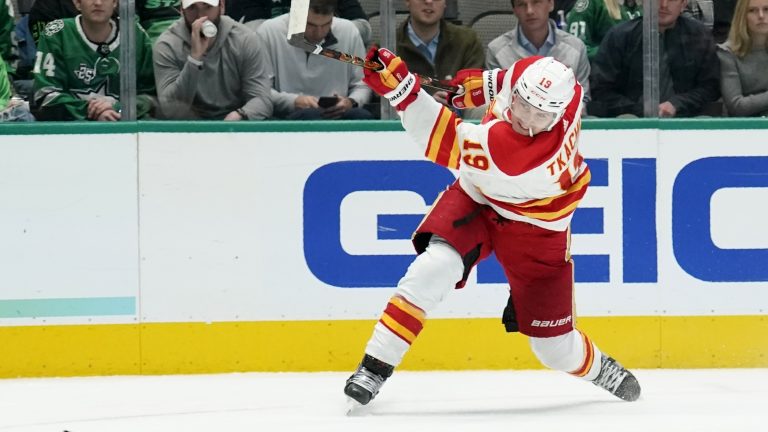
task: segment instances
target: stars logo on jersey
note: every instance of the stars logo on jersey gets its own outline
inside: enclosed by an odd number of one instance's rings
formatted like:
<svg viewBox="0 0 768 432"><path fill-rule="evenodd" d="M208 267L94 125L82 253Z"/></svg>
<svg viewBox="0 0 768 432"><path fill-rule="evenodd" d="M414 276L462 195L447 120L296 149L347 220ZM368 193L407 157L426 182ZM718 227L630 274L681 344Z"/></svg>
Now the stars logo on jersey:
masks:
<svg viewBox="0 0 768 432"><path fill-rule="evenodd" d="M589 4L589 0L578 0L575 4L573 8L574 11L579 13L583 12L588 8Z"/></svg>
<svg viewBox="0 0 768 432"><path fill-rule="evenodd" d="M61 18L53 21L46 25L44 29L44 34L49 37L52 36L60 31L64 28L64 22Z"/></svg>
<svg viewBox="0 0 768 432"><path fill-rule="evenodd" d="M120 64L119 60L113 57L102 57L97 59L94 67L100 75L118 75L120 72Z"/></svg>
<svg viewBox="0 0 768 432"><path fill-rule="evenodd" d="M88 101L92 99L104 99L109 100L113 105L119 99L119 95L109 94L107 89L109 88L109 78L102 82L99 86L94 89L93 88L83 89L73 89L71 90L79 99Z"/></svg>
<svg viewBox="0 0 768 432"><path fill-rule="evenodd" d="M80 80L86 84L90 84L95 77L96 76L96 72L94 68L90 68L85 64L81 63L78 69L74 71L74 75Z"/></svg>

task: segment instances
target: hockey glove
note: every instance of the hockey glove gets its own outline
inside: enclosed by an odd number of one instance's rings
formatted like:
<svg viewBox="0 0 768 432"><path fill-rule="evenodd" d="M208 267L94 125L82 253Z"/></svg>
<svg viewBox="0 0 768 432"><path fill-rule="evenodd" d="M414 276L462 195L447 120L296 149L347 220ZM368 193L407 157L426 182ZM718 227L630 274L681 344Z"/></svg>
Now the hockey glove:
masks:
<svg viewBox="0 0 768 432"><path fill-rule="evenodd" d="M363 80L373 91L389 100L390 104L399 111L405 110L416 98L421 87L420 81L417 76L409 72L407 66L404 61L386 48L379 48L374 45L369 51L366 57L366 61L373 61L381 64L385 67L378 71L364 69L364 76Z"/></svg>
<svg viewBox="0 0 768 432"><path fill-rule="evenodd" d="M460 91L457 93L448 95L448 99L453 107L460 109L479 107L491 103L501 88L505 71L498 69L484 71L481 69L463 69L458 71L456 77L451 80L450 83L459 87Z"/></svg>

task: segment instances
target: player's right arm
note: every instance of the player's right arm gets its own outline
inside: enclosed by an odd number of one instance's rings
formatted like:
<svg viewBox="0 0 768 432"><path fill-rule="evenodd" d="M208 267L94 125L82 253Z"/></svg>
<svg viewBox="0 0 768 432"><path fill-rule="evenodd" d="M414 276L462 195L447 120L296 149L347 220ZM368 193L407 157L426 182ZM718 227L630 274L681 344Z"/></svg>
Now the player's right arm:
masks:
<svg viewBox="0 0 768 432"><path fill-rule="evenodd" d="M421 88L419 78L409 72L405 63L388 49L372 47L365 59L383 64L384 68L380 71L364 70L364 82L378 94L386 98L398 112L406 132L418 143L425 146L425 155L429 160L448 168L459 169L461 153L457 138L461 120L449 109L435 100Z"/></svg>
<svg viewBox="0 0 768 432"><path fill-rule="evenodd" d="M45 31L40 35L33 72L34 76L34 115L39 120L87 120L87 101L78 98L70 91L67 79L67 68L65 62L65 55L62 38L64 25L61 20L55 20L48 24Z"/></svg>

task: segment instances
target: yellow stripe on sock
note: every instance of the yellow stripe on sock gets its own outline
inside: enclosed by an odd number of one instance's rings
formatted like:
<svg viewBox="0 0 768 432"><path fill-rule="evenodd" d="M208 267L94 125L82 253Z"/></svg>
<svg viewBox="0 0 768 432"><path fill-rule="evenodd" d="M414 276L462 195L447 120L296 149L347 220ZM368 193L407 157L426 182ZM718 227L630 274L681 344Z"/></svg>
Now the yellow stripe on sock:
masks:
<svg viewBox="0 0 768 432"><path fill-rule="evenodd" d="M400 309L418 320L423 325L426 317L424 311L416 307L412 304L403 298L399 296L393 296L390 300L390 302Z"/></svg>
<svg viewBox="0 0 768 432"><path fill-rule="evenodd" d="M412 332L400 324L387 314L382 314L381 320L385 325L395 332L400 336L406 339L409 344L413 343L416 337Z"/></svg>

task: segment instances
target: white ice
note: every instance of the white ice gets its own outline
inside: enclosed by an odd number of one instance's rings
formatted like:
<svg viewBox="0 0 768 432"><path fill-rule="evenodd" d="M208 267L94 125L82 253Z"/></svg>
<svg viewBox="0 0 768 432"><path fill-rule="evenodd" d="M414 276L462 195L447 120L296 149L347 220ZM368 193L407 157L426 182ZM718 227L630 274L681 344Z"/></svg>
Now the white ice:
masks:
<svg viewBox="0 0 768 432"><path fill-rule="evenodd" d="M623 402L589 383L553 371L396 372L371 404L345 417L342 388L348 373L257 373L183 376L134 376L44 379L0 379L0 431L28 432L250 432L334 431L375 432L533 431L600 432L768 431L768 369L727 369L723 370L635 370L643 390L642 399L633 403Z"/></svg>

